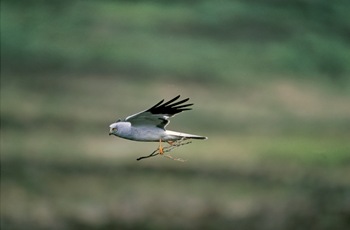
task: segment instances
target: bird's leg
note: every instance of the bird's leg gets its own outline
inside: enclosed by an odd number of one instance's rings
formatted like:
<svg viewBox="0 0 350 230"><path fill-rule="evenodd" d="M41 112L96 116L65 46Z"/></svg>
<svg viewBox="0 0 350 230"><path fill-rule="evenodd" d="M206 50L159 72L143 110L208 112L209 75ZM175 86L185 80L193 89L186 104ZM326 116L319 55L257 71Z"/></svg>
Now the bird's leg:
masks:
<svg viewBox="0 0 350 230"><path fill-rule="evenodd" d="M137 161L148 158L153 157L159 154L162 155L164 154L164 149L161 144L162 143L160 138L159 143L159 147L150 154L151 155L140 157L138 158Z"/></svg>
<svg viewBox="0 0 350 230"><path fill-rule="evenodd" d="M159 148L158 149L160 154L163 155L164 153L163 148L161 144L162 142L160 138L159 143Z"/></svg>

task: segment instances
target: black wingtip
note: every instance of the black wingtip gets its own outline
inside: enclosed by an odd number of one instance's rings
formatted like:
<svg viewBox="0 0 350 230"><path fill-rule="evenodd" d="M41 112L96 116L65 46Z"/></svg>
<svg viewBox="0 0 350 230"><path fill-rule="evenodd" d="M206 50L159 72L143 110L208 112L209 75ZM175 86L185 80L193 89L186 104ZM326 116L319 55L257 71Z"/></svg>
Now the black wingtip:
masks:
<svg viewBox="0 0 350 230"><path fill-rule="evenodd" d="M165 106L166 106L177 100L179 97L180 99L180 95L177 96L167 102L162 105Z"/></svg>
<svg viewBox="0 0 350 230"><path fill-rule="evenodd" d="M160 101L151 108L151 109L156 107L160 105L164 102L164 99L163 99Z"/></svg>
<svg viewBox="0 0 350 230"><path fill-rule="evenodd" d="M162 104L164 101L164 99L149 109L148 111L154 114L163 114L174 115L183 111L190 110L192 109L187 107L194 105L192 103L190 104L182 104L189 100L189 98L184 99L176 102L180 97L180 95L179 95Z"/></svg>

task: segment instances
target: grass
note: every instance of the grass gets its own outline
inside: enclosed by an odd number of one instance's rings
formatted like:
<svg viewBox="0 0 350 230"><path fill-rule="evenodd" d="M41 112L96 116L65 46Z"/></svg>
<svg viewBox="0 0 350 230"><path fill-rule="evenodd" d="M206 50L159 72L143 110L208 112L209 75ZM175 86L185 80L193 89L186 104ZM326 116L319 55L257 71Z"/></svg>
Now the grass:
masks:
<svg viewBox="0 0 350 230"><path fill-rule="evenodd" d="M333 91L323 87L290 81L274 82L263 85L252 85L232 91L230 87L219 87L212 85L162 81L140 84L107 76L76 78L58 77L36 77L30 83L15 76L2 77L1 105L1 131L2 175L1 184L2 204L2 228L21 229L23 225L39 229L51 228L68 229L84 228L89 229L129 228L151 229L176 228L195 229L199 228L216 229L219 224L223 230L234 224L244 229L272 229L280 229L293 229L297 224L317 229L331 226L346 227L346 218L343 211L349 204L339 201L346 199L349 184L347 179L350 147L347 141L349 111L345 105L348 99L348 93ZM171 152L174 156L187 159L186 164L159 157L137 163L136 158L151 152L157 144L132 142L107 136L108 124L116 119L138 111L165 96L169 98L179 91L185 96L190 96L196 105L192 113L184 113L174 119L168 128L182 131L208 135L208 141L198 141ZM277 214L281 222L274 223Z"/></svg>
<svg viewBox="0 0 350 230"><path fill-rule="evenodd" d="M328 3L330 10L318 4L301 1L297 4L290 3L288 8L277 3L266 1L262 4L257 2L223 1L219 5L208 1L198 1L194 3L162 4L157 2L141 1L136 3L101 1L97 2L66 2L51 4L31 4L26 8L26 12L22 14L22 8L15 2L4 1L2 5L2 54L7 57L3 61L7 71L19 70L12 65L18 61L25 70L38 72L53 70L57 71L110 73L117 72L142 78L146 75L151 78L176 76L181 79L191 78L200 81L238 83L242 81L249 82L283 76L298 76L316 79L332 79L337 85L348 84L349 62L349 49L346 33L348 25L344 11L348 6L347 2Z"/></svg>

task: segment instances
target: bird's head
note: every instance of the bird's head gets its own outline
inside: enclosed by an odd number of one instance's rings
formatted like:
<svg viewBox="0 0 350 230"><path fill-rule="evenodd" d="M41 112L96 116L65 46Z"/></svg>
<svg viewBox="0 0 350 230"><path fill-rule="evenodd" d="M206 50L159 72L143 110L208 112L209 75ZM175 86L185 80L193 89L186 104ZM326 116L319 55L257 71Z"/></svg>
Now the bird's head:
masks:
<svg viewBox="0 0 350 230"><path fill-rule="evenodd" d="M118 132L118 120L116 123L112 123L109 127L110 127L109 134L109 135L113 135L117 136Z"/></svg>
<svg viewBox="0 0 350 230"><path fill-rule="evenodd" d="M131 124L128 122L126 122L119 120L114 123L113 123L109 126L110 130L109 131L109 135L121 136L123 132L128 131L130 128Z"/></svg>

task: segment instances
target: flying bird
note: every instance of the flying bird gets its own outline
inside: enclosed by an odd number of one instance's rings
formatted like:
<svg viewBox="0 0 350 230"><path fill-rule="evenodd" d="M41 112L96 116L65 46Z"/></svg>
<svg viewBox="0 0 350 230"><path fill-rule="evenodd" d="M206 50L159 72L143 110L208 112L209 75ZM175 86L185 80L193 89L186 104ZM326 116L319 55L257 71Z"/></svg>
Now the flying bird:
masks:
<svg viewBox="0 0 350 230"><path fill-rule="evenodd" d="M158 150L160 154L164 153L162 145L162 142L166 142L171 145L177 141L187 139L199 139L203 140L208 138L207 137L196 135L167 130L166 127L169 123L169 119L177 114L187 110L192 110L188 108L194 104L183 104L189 100L189 98L177 101L180 97L180 94L174 98L164 103L164 99L159 102L152 107L148 109L127 117L124 119L120 119L110 125L109 135L114 135L123 138L135 141L152 142L159 142Z"/></svg>

